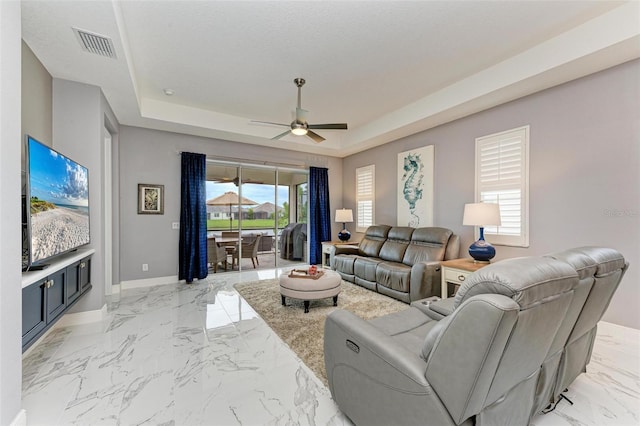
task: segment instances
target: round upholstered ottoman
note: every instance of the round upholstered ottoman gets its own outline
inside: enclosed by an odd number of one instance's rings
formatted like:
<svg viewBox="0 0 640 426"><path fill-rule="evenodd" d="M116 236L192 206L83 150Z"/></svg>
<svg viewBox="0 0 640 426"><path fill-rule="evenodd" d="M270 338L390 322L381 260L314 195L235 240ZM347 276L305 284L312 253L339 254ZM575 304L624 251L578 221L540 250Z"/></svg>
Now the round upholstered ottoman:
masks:
<svg viewBox="0 0 640 426"><path fill-rule="evenodd" d="M282 300L282 305L286 306L285 299L288 297L304 301L304 312L309 313L309 301L332 297L334 306L337 306L337 299L341 289L341 276L336 272L329 270L323 270L321 275L316 279L302 275L296 275L295 273L285 274L281 274L279 278L280 291Z"/></svg>

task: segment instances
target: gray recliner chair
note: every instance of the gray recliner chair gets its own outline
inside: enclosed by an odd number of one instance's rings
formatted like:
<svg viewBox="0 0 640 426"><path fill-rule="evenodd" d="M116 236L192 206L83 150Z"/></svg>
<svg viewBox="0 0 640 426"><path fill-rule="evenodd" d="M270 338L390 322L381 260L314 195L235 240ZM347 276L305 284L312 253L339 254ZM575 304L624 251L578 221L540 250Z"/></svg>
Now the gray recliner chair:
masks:
<svg viewBox="0 0 640 426"><path fill-rule="evenodd" d="M559 400L560 395L581 373L585 372L590 359L597 332L597 324L603 316L629 265L618 251L606 248L588 247L581 247L546 256L568 263L577 271L580 280L574 295L567 318L554 343L553 349L543 367L547 369L543 377L550 377L547 382L539 384L539 401L536 406L536 413L550 404L556 404Z"/></svg>
<svg viewBox="0 0 640 426"><path fill-rule="evenodd" d="M453 300L450 313L438 320L429 315L430 306L417 301L407 310L369 321L365 321L346 311L337 310L328 317L325 326L325 362L331 394L343 412L357 424L510 425L527 425L530 419L557 389L563 357L568 360L567 335L583 334L574 330L582 315L593 316L575 303L575 293L583 290L584 274L566 261L549 257L530 257L502 261L488 266L469 276ZM613 274L618 281L623 272L618 273L620 262L606 262L605 249L594 249L594 254L603 255L602 272L606 275Z"/></svg>

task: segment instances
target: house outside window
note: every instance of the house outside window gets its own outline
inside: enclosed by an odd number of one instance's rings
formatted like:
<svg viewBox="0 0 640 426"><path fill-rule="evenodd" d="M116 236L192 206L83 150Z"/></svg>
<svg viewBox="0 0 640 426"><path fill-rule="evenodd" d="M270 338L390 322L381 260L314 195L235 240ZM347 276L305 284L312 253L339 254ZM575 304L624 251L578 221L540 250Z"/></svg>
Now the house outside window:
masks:
<svg viewBox="0 0 640 426"><path fill-rule="evenodd" d="M529 204L529 125L522 127L482 137L476 139L476 165L475 202L497 203L500 207L502 225L498 227L494 226L488 226L484 228L486 239L494 244L525 247L529 247Z"/></svg>
<svg viewBox="0 0 640 426"><path fill-rule="evenodd" d="M356 169L356 232L365 232L367 228L375 223L375 165L370 165Z"/></svg>

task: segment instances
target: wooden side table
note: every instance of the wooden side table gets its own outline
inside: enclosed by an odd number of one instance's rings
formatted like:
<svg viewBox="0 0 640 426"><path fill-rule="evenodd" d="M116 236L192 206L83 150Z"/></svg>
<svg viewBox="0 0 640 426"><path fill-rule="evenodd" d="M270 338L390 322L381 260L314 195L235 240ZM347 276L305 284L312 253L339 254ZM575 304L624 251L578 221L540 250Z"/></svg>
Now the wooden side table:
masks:
<svg viewBox="0 0 640 426"><path fill-rule="evenodd" d="M448 296L448 282L458 286L462 285L468 276L472 273L483 267L488 265L488 263L475 263L473 259L469 258L463 258L459 259L455 259L441 262L441 298L445 300Z"/></svg>
<svg viewBox="0 0 640 426"><path fill-rule="evenodd" d="M322 268L330 268L329 260L331 252L331 248L335 246L347 246L357 248L359 244L358 242L331 241L326 241L321 243L322 245Z"/></svg>

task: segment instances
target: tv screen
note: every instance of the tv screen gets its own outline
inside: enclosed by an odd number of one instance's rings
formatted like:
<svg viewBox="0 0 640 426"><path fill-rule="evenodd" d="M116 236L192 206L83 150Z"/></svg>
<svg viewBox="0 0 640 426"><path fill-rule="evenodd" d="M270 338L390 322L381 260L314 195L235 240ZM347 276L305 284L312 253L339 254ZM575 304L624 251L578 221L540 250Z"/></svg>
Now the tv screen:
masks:
<svg viewBox="0 0 640 426"><path fill-rule="evenodd" d="M30 265L41 264L48 259L75 249L90 242L88 184L88 169L27 135L27 159L28 181L27 190L29 214L29 241Z"/></svg>

